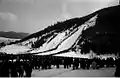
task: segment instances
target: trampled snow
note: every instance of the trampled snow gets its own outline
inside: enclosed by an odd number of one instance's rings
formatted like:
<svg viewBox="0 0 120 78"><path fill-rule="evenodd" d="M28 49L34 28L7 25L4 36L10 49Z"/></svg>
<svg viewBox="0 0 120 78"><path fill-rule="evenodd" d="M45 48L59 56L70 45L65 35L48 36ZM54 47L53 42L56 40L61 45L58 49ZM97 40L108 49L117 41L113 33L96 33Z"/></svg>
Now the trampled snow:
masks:
<svg viewBox="0 0 120 78"><path fill-rule="evenodd" d="M80 69L76 70L72 70L72 68L66 69L65 69L61 67L62 68L57 69L55 68L48 70L39 70L41 71L37 70L33 70L32 75L32 77L47 77L54 78L54 77L58 78L63 77L63 78L68 77L72 78L72 77L76 78L74 77L88 78L90 77L93 78L91 77L100 78L98 77L103 78L101 77L106 78L111 78L109 77L113 78L114 77L115 69L116 68L106 68L95 70L89 69L91 70L86 70Z"/></svg>

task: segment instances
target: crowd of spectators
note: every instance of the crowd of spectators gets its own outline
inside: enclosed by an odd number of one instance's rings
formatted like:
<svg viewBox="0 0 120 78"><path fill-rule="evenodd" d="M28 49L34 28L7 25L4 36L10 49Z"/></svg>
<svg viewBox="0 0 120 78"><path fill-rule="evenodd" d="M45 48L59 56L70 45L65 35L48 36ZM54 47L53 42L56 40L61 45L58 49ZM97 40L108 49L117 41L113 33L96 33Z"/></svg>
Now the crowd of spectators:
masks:
<svg viewBox="0 0 120 78"><path fill-rule="evenodd" d="M31 77L32 71L35 70L40 70L38 71L45 70L55 68L59 69L60 68L62 67L66 69L72 68L73 70L80 69L87 69L85 70L93 69L97 69L107 67L114 67L115 65L115 60L112 58L103 59L97 58L90 59L86 58L81 58L65 57L49 56L45 56L29 55L1 55L0 58L0 77Z"/></svg>

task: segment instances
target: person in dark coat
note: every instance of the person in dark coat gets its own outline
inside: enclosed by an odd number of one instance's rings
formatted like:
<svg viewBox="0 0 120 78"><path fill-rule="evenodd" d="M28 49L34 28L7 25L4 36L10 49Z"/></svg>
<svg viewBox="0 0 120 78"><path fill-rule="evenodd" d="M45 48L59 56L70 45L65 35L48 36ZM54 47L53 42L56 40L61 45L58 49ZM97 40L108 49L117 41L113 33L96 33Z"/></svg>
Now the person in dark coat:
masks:
<svg viewBox="0 0 120 78"><path fill-rule="evenodd" d="M78 69L79 65L79 59L78 58L74 58L73 61L73 70Z"/></svg>
<svg viewBox="0 0 120 78"><path fill-rule="evenodd" d="M97 64L96 61L93 61L92 64L92 68L95 69L97 68Z"/></svg>
<svg viewBox="0 0 120 78"><path fill-rule="evenodd" d="M3 60L2 64L0 66L0 77L9 77L9 67L8 60Z"/></svg>
<svg viewBox="0 0 120 78"><path fill-rule="evenodd" d="M117 58L115 62L116 68L116 70L114 76L116 77L120 77L120 58L118 58L118 60Z"/></svg>
<svg viewBox="0 0 120 78"><path fill-rule="evenodd" d="M24 73L23 62L19 60L16 61L16 67L17 65L16 69L19 77L23 77L24 75Z"/></svg>
<svg viewBox="0 0 120 78"><path fill-rule="evenodd" d="M90 68L91 60L90 59L86 59L86 68L89 69Z"/></svg>
<svg viewBox="0 0 120 78"><path fill-rule="evenodd" d="M83 69L87 68L86 67L85 59L81 59L80 63L80 67Z"/></svg>
<svg viewBox="0 0 120 78"><path fill-rule="evenodd" d="M11 77L18 77L17 71L17 67L16 62L14 62L10 64L11 66Z"/></svg>
<svg viewBox="0 0 120 78"><path fill-rule="evenodd" d="M25 77L31 77L32 71L32 66L30 62L25 62L24 65L24 69L26 74Z"/></svg>

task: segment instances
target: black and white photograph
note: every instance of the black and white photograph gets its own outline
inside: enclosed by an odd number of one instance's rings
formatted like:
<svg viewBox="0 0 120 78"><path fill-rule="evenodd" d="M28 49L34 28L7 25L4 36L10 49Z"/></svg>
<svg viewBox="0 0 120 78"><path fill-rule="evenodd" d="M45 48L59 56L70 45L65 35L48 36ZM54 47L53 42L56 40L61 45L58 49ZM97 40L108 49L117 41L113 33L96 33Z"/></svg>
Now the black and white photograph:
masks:
<svg viewBox="0 0 120 78"><path fill-rule="evenodd" d="M15 77L18 78L24 78L29 77L27 78L38 77L58 77L56 78L65 77L120 77L120 20L120 0L0 0L0 78L6 77L9 78Z"/></svg>

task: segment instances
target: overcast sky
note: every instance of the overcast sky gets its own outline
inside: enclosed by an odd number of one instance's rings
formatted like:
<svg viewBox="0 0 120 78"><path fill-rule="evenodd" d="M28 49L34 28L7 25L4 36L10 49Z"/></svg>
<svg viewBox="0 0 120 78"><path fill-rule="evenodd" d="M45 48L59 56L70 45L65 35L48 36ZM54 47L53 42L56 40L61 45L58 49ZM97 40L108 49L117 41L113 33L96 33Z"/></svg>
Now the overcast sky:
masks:
<svg viewBox="0 0 120 78"><path fill-rule="evenodd" d="M113 5L117 5L118 4L118 0L0 0L0 31L8 31L25 32L32 33L40 30L56 22L57 21L59 21L75 17L79 16L80 17L86 15L95 11L101 8Z"/></svg>

